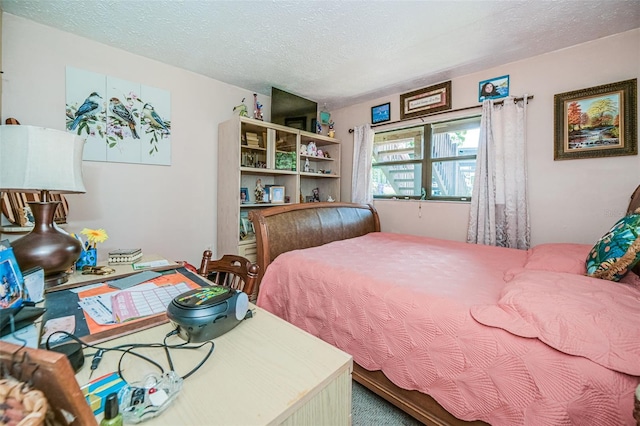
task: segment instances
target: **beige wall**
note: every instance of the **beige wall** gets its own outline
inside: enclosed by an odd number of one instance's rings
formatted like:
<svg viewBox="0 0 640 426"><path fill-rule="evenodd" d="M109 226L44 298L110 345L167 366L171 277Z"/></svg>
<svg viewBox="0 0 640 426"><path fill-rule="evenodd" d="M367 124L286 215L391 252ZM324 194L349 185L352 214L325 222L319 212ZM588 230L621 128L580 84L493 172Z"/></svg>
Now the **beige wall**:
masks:
<svg viewBox="0 0 640 426"><path fill-rule="evenodd" d="M2 103L2 122L8 117L16 117L21 123L64 129L65 66L73 66L169 90L172 98L172 166L157 166L92 162L84 162L86 194L69 196L70 210L68 230L76 233L84 227L104 227L112 237L103 245L103 254L110 249L140 246L146 253L158 253L175 260L186 260L197 265L203 249L216 247L217 124L233 116L231 109L241 98L253 99L249 91L116 49L4 13L2 32L2 61L4 65ZM453 80L453 109L477 104L477 81L506 74L511 75L511 92L515 94L529 93L536 97L530 104L528 139L529 183L533 242L568 241L591 243L603 234L623 212L630 193L640 182L640 156L553 162L553 94L640 77L640 29L459 78ZM383 230L463 240L466 235L468 204L457 203L380 201L375 203L381 215ZM399 94L331 112L337 126L337 137L343 140L343 199L348 200L350 191L352 137L346 129L370 121L370 107L387 101L392 102L392 120L399 120ZM269 99L264 98L265 118L270 118Z"/></svg>
<svg viewBox="0 0 640 426"><path fill-rule="evenodd" d="M167 90L171 92L172 150L172 165L168 166L90 162L84 161L85 194L68 196L70 207L68 231L77 233L84 227L106 229L111 238L102 244L101 259L110 249L140 247L147 253L157 253L173 260L186 260L198 266L204 249L211 247L215 251L216 232L217 134L218 123L232 117L232 107L245 97L252 102L253 94L246 90L116 49L5 13L3 17L3 46L4 82L2 98L2 122L8 117L16 117L21 123L64 130L65 86L65 66L72 66ZM265 106L265 117L270 117L270 99L265 97L260 99Z"/></svg>
<svg viewBox="0 0 640 426"><path fill-rule="evenodd" d="M536 97L529 103L527 140L528 146L528 183L533 244L564 241L591 244L609 229L624 213L631 194L640 182L640 156L554 161L554 94L640 77L640 28L627 32L525 60L508 64L452 80L452 105L454 109L477 105L478 81L509 74L511 94L521 95L527 93ZM456 203L405 201L378 201L374 203L380 214L383 231L404 232L458 240L466 239L468 204ZM350 127L370 122L370 106L391 101L392 121L399 120L399 93L332 112L332 117L337 124L337 137L343 140L342 192L344 201L350 198L352 147L353 136L346 132ZM447 119L446 113L437 119Z"/></svg>

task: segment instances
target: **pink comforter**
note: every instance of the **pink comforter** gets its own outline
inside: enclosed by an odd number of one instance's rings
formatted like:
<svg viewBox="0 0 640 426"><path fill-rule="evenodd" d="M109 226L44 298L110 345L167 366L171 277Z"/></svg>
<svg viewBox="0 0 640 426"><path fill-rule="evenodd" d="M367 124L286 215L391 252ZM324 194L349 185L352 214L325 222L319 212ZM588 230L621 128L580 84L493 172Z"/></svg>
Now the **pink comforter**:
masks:
<svg viewBox="0 0 640 426"><path fill-rule="evenodd" d="M566 354L551 348L538 339L518 337L500 328L483 326L471 317L470 307L497 303L505 284L503 276L510 269L517 270L526 267L528 252L420 237L383 233L372 233L355 239L335 242L319 247L282 254L269 266L261 283L258 305L349 353L359 365L370 370L380 370L399 387L418 390L432 396L446 409L459 418L467 420L479 419L495 425L611 425L632 424L633 392L639 378L608 369L585 358Z"/></svg>

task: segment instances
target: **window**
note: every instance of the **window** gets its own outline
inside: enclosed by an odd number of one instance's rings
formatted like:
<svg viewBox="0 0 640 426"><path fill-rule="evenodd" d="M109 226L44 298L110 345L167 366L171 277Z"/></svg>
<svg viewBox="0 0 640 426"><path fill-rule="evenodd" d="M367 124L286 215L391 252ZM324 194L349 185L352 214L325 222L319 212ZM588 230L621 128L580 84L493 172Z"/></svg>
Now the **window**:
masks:
<svg viewBox="0 0 640 426"><path fill-rule="evenodd" d="M372 166L372 181L374 198L436 199L441 200L470 200L475 174L480 122L480 115L474 117L459 119L375 133Z"/></svg>

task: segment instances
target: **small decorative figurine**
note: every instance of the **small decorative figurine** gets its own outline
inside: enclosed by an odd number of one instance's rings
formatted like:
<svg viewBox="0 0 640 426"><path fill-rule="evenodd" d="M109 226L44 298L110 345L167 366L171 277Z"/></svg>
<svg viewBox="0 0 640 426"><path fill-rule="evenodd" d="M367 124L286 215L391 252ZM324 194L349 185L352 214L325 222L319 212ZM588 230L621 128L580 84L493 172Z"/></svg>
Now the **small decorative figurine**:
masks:
<svg viewBox="0 0 640 426"><path fill-rule="evenodd" d="M263 105L257 100L257 94L254 93L254 119L260 120L262 121L263 120L262 109Z"/></svg>
<svg viewBox="0 0 640 426"><path fill-rule="evenodd" d="M327 198L327 202L333 202L335 201L331 195Z"/></svg>
<svg viewBox="0 0 640 426"><path fill-rule="evenodd" d="M310 170L310 165L309 160L307 157L305 160L304 168L304 172L309 172Z"/></svg>
<svg viewBox="0 0 640 426"><path fill-rule="evenodd" d="M312 194L313 198L312 201L315 202L320 202L319 188L315 188L312 190Z"/></svg>
<svg viewBox="0 0 640 426"><path fill-rule="evenodd" d="M307 149L307 145L301 144L300 147L300 154L303 155L307 155L308 151Z"/></svg>
<svg viewBox="0 0 640 426"><path fill-rule="evenodd" d="M310 141L307 146L307 155L312 156L317 156L317 147L314 141Z"/></svg>
<svg viewBox="0 0 640 426"><path fill-rule="evenodd" d="M262 185L261 179L257 179L256 184L255 190L254 192L256 203L262 202L264 197L264 189Z"/></svg>
<svg viewBox="0 0 640 426"><path fill-rule="evenodd" d="M324 157L324 151L323 153L322 149L317 149L316 154L319 157Z"/></svg>
<svg viewBox="0 0 640 426"><path fill-rule="evenodd" d="M240 116L244 117L248 117L247 107L244 103L245 99L244 97L241 102L241 104L237 105L233 108L233 112L238 111L239 115Z"/></svg>
<svg viewBox="0 0 640 426"><path fill-rule="evenodd" d="M333 120L330 120L328 124L329 127L328 136L332 138L335 136L335 130L334 128L335 124Z"/></svg>
<svg viewBox="0 0 640 426"><path fill-rule="evenodd" d="M320 122L317 122L316 125L316 132L317 134L321 134L322 132L322 126Z"/></svg>

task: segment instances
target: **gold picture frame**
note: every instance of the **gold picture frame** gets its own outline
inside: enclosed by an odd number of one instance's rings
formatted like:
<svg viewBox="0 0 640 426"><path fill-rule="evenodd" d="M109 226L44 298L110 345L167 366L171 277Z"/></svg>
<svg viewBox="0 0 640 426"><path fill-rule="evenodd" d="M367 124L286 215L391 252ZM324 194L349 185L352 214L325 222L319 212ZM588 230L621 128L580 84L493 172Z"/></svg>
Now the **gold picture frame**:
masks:
<svg viewBox="0 0 640 426"><path fill-rule="evenodd" d="M559 160L634 155L638 155L637 136L637 79L623 81L555 95L554 127L555 139L554 160Z"/></svg>
<svg viewBox="0 0 640 426"><path fill-rule="evenodd" d="M400 95L400 108L401 120L409 119L419 117L433 113L451 109L451 81L442 83Z"/></svg>

